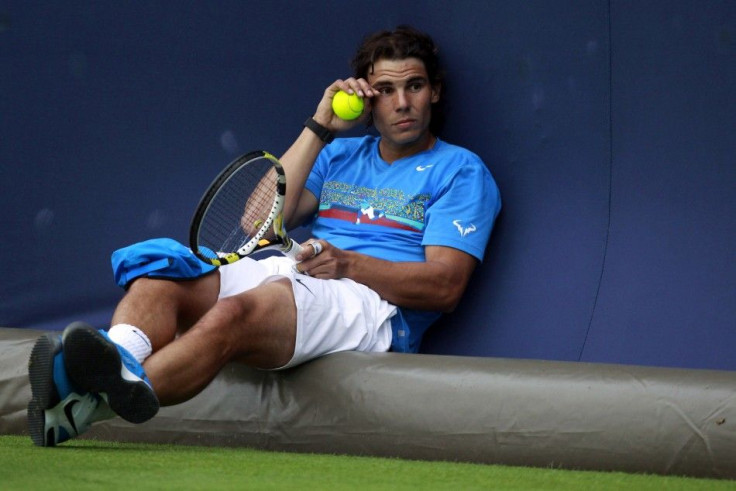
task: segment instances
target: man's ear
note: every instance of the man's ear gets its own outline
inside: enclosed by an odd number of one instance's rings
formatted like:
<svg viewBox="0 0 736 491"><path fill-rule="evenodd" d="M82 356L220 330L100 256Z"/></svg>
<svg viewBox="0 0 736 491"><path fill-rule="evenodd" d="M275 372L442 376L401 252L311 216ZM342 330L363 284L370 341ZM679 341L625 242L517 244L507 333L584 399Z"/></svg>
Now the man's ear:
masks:
<svg viewBox="0 0 736 491"><path fill-rule="evenodd" d="M433 86L432 85L431 103L436 103L440 100L441 88L441 84L437 84Z"/></svg>

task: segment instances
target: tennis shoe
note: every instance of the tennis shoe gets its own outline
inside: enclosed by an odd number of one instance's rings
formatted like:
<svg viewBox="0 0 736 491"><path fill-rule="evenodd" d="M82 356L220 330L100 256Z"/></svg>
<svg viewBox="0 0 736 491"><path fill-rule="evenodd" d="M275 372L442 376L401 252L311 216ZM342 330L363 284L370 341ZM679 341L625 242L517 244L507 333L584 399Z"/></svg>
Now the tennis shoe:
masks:
<svg viewBox="0 0 736 491"><path fill-rule="evenodd" d="M45 334L36 340L29 359L29 374L32 396L27 412L29 433L34 444L43 447L51 447L82 434L87 431L94 422L115 417L103 397L79 390L72 385L65 370L61 339L59 335Z"/></svg>
<svg viewBox="0 0 736 491"><path fill-rule="evenodd" d="M104 330L97 330L87 324L76 322L69 325L63 332L62 340L65 365L70 378L75 385L86 391L104 396L113 411L127 421L134 423L142 423L152 418L159 411L159 402L154 392L141 364L126 349L112 341Z"/></svg>

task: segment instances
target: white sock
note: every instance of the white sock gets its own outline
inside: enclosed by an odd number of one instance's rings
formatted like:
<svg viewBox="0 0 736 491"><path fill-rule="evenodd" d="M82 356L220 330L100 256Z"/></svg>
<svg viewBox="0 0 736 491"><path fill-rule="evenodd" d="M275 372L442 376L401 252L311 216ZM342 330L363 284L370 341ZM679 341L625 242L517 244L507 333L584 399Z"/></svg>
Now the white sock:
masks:
<svg viewBox="0 0 736 491"><path fill-rule="evenodd" d="M109 329L108 335L112 341L120 345L132 354L140 364L152 353L152 346L150 341L146 334L137 327L127 324L116 324Z"/></svg>

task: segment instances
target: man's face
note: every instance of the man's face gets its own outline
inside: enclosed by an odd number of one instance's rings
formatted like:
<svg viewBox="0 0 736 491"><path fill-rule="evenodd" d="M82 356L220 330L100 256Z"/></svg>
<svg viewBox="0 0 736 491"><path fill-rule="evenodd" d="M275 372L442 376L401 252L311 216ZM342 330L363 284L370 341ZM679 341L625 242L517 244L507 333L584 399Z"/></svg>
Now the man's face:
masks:
<svg viewBox="0 0 736 491"><path fill-rule="evenodd" d="M433 88L430 84L424 63L415 57L399 60L381 59L374 64L373 73L369 74L367 80L381 94L372 99L373 123L382 137L382 145L394 152L410 154L414 151L421 151L430 139L429 126L431 118L431 104L439 100L439 87Z"/></svg>

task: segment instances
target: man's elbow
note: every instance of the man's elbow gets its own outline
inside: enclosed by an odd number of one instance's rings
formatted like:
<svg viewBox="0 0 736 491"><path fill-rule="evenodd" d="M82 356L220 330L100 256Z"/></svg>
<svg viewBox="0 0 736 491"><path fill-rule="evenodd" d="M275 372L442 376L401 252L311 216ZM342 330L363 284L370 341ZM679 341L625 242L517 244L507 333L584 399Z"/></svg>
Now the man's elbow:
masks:
<svg viewBox="0 0 736 491"><path fill-rule="evenodd" d="M432 249L432 263L435 269L432 276L431 293L435 301L435 310L444 313L451 313L458 307L465 292L477 262L475 258L462 252L449 248L437 247Z"/></svg>
<svg viewBox="0 0 736 491"><path fill-rule="evenodd" d="M437 303L438 310L444 313L452 313L457 307L461 300L465 290L465 285L453 284L455 285L446 285L438 299L438 305Z"/></svg>

